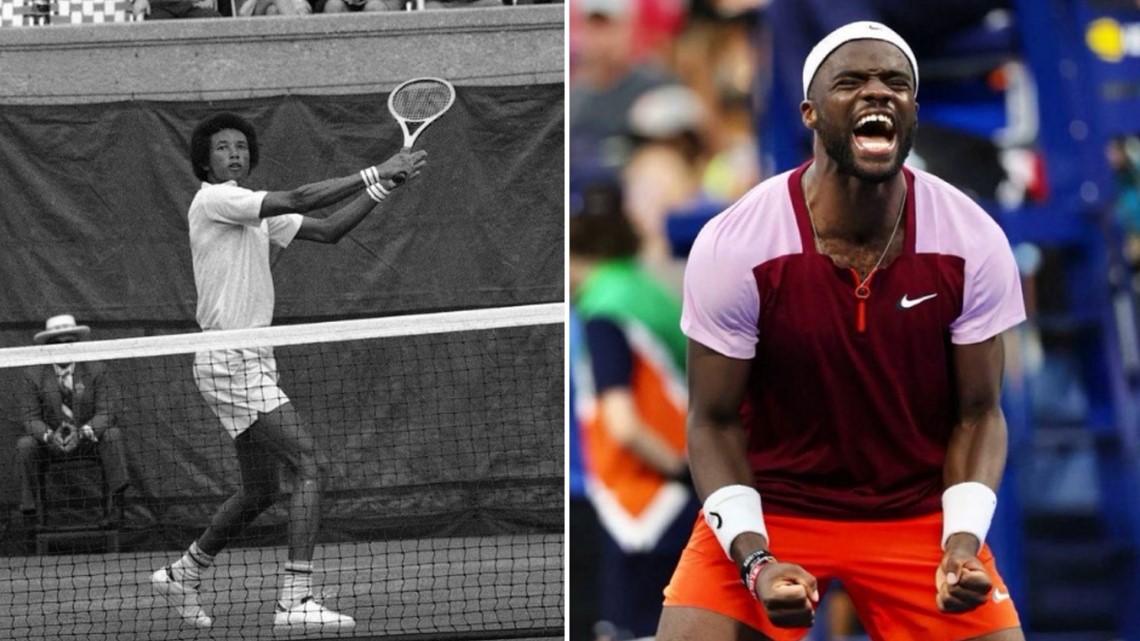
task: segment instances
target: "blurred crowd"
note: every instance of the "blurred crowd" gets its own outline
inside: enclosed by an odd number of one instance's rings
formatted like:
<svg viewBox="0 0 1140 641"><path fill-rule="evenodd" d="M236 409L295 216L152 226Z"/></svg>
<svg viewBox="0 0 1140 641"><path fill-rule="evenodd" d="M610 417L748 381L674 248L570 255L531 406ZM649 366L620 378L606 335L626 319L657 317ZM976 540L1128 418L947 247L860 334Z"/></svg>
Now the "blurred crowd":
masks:
<svg viewBox="0 0 1140 641"><path fill-rule="evenodd" d="M70 3L53 0L0 0L3 10L0 14L0 26L44 26L54 24L105 22L124 22L197 18L242 17L272 15L299 15L363 12L426 10L481 7L496 7L537 4L563 4L564 0L121 0L105 3Z"/></svg>
<svg viewBox="0 0 1140 641"><path fill-rule="evenodd" d="M755 46L757 6L733 8L673 0L570 0L570 85L568 107L570 173L569 276L572 305L571 335L570 522L570 638L574 641L652 638L660 612L661 593L688 537L698 507L684 456L684 338L679 329L681 283L691 223L697 226L759 182L760 172L753 122L752 95L760 48Z"/></svg>
<svg viewBox="0 0 1140 641"><path fill-rule="evenodd" d="M401 11L411 9L432 9L486 7L523 4L537 4L552 3L556 0L132 0L132 12L136 19L142 20L272 15L305 15L319 13L333 13L389 11Z"/></svg>
<svg viewBox="0 0 1140 641"><path fill-rule="evenodd" d="M641 240L640 256L678 293L681 273L668 236L669 217L689 215L702 216L733 201L759 180L759 166L753 124L753 82L762 49L754 46L756 9L729 15L709 4L686 5L682 0L572 0L570 4L570 85L569 102L571 214L583 207L583 189L592 183L610 181L621 185L625 208Z"/></svg>

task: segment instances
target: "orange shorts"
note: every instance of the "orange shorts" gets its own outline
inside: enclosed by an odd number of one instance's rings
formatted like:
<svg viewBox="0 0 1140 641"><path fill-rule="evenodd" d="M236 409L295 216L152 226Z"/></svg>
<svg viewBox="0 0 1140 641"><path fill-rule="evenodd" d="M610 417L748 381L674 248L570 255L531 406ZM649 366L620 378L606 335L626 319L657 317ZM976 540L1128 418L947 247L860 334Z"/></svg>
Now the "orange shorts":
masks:
<svg viewBox="0 0 1140 641"><path fill-rule="evenodd" d="M936 606L935 572L943 554L940 546L942 515L937 514L886 522L844 522L772 515L764 517L772 540L772 552L779 560L799 564L818 579L821 597L830 582L837 579L848 593L863 625L873 640L958 641L1021 625L1017 613L987 545L979 555L995 584L988 602L970 613L942 614ZM694 531L666 590L664 606L688 606L712 611L753 626L775 641L795 641L807 635L807 628L777 628L769 622L761 604L753 598L742 584L738 568L728 559L702 516L697 519Z"/></svg>

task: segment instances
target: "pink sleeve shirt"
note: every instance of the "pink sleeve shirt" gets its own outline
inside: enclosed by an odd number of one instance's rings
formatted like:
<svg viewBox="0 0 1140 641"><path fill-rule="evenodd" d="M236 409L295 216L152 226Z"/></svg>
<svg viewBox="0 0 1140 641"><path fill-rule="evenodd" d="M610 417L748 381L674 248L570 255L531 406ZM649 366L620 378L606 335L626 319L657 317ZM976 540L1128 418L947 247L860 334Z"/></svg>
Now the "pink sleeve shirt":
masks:
<svg viewBox="0 0 1140 641"><path fill-rule="evenodd" d="M939 511L946 446L957 421L952 345L972 344L992 338L1025 318L1020 281L1009 244L997 224L964 194L930 174L905 168L908 191L902 253L872 275L867 298L856 297L854 275L817 251L800 181L806 166L763 182L705 226L692 248L685 274L682 329L689 338L725 356L753 362L741 413L755 485L764 497L766 512L830 518L901 518Z"/></svg>
<svg viewBox="0 0 1140 641"><path fill-rule="evenodd" d="M722 354L739 359L753 358L759 328L760 300L752 268L775 258L802 252L804 246L787 183L793 171L762 182L703 228L692 248L685 271L682 328L688 337ZM965 285L961 313L948 328L955 344L972 344L991 338L1025 319L1020 280L1009 243L995 221L963 193L933 175L911 169L914 176L912 191L915 213L913 246L916 252L957 255L965 259Z"/></svg>

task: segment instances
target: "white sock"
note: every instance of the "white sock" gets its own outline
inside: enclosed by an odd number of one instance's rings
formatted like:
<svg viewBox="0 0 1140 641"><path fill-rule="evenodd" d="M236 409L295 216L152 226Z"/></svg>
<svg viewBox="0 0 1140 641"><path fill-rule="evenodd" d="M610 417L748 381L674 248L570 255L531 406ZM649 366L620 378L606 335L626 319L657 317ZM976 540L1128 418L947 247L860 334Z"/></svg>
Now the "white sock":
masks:
<svg viewBox="0 0 1140 641"><path fill-rule="evenodd" d="M216 558L203 552L195 541L181 558L171 566L173 576L176 581L195 584L200 581L202 571L211 566Z"/></svg>
<svg viewBox="0 0 1140 641"><path fill-rule="evenodd" d="M279 600L280 606L285 610L297 604L306 597L311 596L312 590L312 576L313 566L312 562L300 561L287 561L284 566L284 571Z"/></svg>

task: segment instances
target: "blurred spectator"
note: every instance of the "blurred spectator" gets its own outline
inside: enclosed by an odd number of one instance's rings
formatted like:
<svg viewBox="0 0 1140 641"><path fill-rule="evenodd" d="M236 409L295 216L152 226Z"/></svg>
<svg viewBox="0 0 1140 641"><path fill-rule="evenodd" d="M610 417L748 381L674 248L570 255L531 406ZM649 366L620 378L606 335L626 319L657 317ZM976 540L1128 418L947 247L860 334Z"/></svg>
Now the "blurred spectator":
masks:
<svg viewBox="0 0 1140 641"><path fill-rule="evenodd" d="M692 20L678 37L672 51L670 67L679 79L699 97L707 113L702 133L707 161L702 172L702 187L708 195L727 202L735 201L760 180L756 139L753 120L753 80L761 61L753 37L756 18L753 13L733 18L716 17Z"/></svg>
<svg viewBox="0 0 1140 641"><path fill-rule="evenodd" d="M679 328L680 302L636 263L637 235L620 207L621 198L615 189L595 186L588 189L583 211L571 217L569 225L569 276L571 299L583 323L587 365L577 370L575 394L580 395L582 443L589 467L589 495L602 526L600 621L596 629L597 639L633 639L653 636L660 616L663 590L680 555L698 508L688 477L685 453L684 338Z"/></svg>
<svg viewBox="0 0 1140 641"><path fill-rule="evenodd" d="M680 85L668 85L644 93L633 105L629 114L629 127L635 144L623 173L626 196L626 208L640 238L643 254L649 245L656 254L662 241L662 220L667 213L681 207L698 196L701 190L701 173L707 161L703 130L707 121L707 112L699 97L692 91Z"/></svg>
<svg viewBox="0 0 1140 641"><path fill-rule="evenodd" d="M357 12L364 11L368 12L387 11L398 11L403 9L403 0L326 0L319 11L325 13Z"/></svg>
<svg viewBox="0 0 1140 641"><path fill-rule="evenodd" d="M569 361L571 365L569 372L568 432L569 436L568 481L569 538L574 544L568 548L569 596L569 641L589 641L593 639L594 626L599 619L599 569L597 561L600 555L601 535L596 513L587 496L588 470L581 451L580 428L576 408L578 375L575 370L583 361L577 356L584 349L581 323L575 310L571 307L568 326Z"/></svg>
<svg viewBox="0 0 1140 641"><path fill-rule="evenodd" d="M576 35L579 47L572 61L569 103L570 156L572 164L588 164L615 167L623 164L627 150L624 145L628 130L626 116L635 100L646 91L666 83L670 78L664 69L654 64L639 62L634 55L632 36L635 30L635 0L581 0L576 4L582 15Z"/></svg>
<svg viewBox="0 0 1140 641"><path fill-rule="evenodd" d="M215 0L132 0L132 13L137 18L141 16L146 20L223 17L218 10Z"/></svg>
<svg viewBox="0 0 1140 641"><path fill-rule="evenodd" d="M1134 275L1140 272L1140 161L1140 140L1116 138L1109 141L1107 148L1107 158L1116 180L1117 191L1113 206L1114 216L1123 236L1123 255Z"/></svg>
<svg viewBox="0 0 1140 641"><path fill-rule="evenodd" d="M698 207L711 200L704 191L702 177L709 160L706 136L709 121L707 109L699 96L688 88L678 85L667 85L645 92L632 106L629 115L629 126L634 146L622 173L625 208L640 240L639 256L643 264L679 296L683 275L683 260L674 257L665 221L671 215ZM722 208L728 201L718 201L716 209Z"/></svg>
<svg viewBox="0 0 1140 641"><path fill-rule="evenodd" d="M315 7L317 12L332 13L364 11L403 11L407 5L415 6L415 0L316 0L321 4ZM538 4L532 0L517 1L491 0L425 0L422 8L426 10L441 9L485 7L501 7L505 5L522 4ZM544 4L550 0L543 0Z"/></svg>
<svg viewBox="0 0 1140 641"><path fill-rule="evenodd" d="M699 224L757 184L759 173L749 89L756 61L750 44L751 20L695 17L688 22L660 58L670 66L658 68L643 60L634 69L653 70L652 82L642 84L637 94L614 105L595 104L596 112L610 115L593 119L605 128L571 124L571 202L577 203L582 184L597 176L620 176L626 196L625 207L640 237L642 264L678 294L683 271L683 257ZM578 54L582 69L589 69L588 62L606 60L589 46L593 36L578 36ZM673 227L684 230L678 240L671 237ZM576 80L589 78L585 72L572 80L572 95ZM627 53L634 46L626 39L623 45ZM583 0L579 13L584 13L589 5ZM603 45L616 44L602 37ZM627 59L639 60L632 52Z"/></svg>
<svg viewBox="0 0 1140 641"><path fill-rule="evenodd" d="M314 13L314 6L310 4L308 0L246 0L239 5L238 16L283 15L306 15Z"/></svg>
<svg viewBox="0 0 1140 641"><path fill-rule="evenodd" d="M675 37L684 24L689 14L690 4L689 0L628 0L631 7L632 19L634 23L629 42L632 58L640 62L649 61L660 65L667 58ZM569 47L571 58L571 72L573 73L577 55L583 48L581 38L583 22L588 16L588 3L583 3L579 0L570 0L569 21Z"/></svg>
<svg viewBox="0 0 1140 641"><path fill-rule="evenodd" d="M426 0L424 4L424 9L456 9L480 7L501 7L507 4L536 4L539 2L504 2L501 0Z"/></svg>

